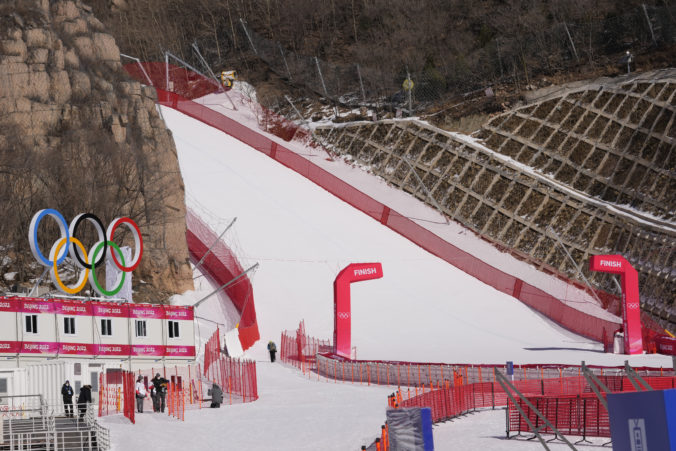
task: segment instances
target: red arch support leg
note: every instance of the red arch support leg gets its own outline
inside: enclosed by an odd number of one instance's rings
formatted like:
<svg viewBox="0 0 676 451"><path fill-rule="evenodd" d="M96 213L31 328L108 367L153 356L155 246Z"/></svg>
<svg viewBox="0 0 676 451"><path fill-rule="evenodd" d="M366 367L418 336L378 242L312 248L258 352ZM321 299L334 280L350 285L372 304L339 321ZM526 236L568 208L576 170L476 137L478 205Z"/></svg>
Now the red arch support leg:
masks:
<svg viewBox="0 0 676 451"><path fill-rule="evenodd" d="M344 268L338 275L334 282L334 343L335 353L346 358L351 358L351 306L350 283L381 278L383 274L381 263L363 263L357 264L353 263Z"/></svg>
<svg viewBox="0 0 676 451"><path fill-rule="evenodd" d="M621 278L623 322L624 332L624 345L625 353L630 354L639 354L643 353L642 333L642 327L640 315L640 304L638 282L638 273L625 258L619 255L599 255L590 257L590 270L616 274L620 274Z"/></svg>

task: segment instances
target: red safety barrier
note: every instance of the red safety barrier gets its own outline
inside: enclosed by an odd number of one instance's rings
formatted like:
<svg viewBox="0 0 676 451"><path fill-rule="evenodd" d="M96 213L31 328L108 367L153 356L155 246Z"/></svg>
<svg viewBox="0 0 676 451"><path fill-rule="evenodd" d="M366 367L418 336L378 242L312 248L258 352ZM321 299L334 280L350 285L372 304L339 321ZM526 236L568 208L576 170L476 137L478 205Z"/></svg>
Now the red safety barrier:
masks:
<svg viewBox="0 0 676 451"><path fill-rule="evenodd" d="M567 378L518 381L512 382L516 389L520 392L564 435L574 435L586 437L610 437L608 413L591 389L584 377L569 377ZM388 398L388 405L400 407L427 407L431 409L433 422L443 421L482 408L507 406L507 436L512 432L531 432L527 422L513 404L500 384L496 382L452 386L431 390L418 395L410 398L410 388L404 393L400 391L393 397ZM636 390L627 377L617 376L600 376L601 381L613 392L624 392ZM654 376L644 378L653 389L669 389L676 387L676 376ZM544 433L553 433L550 427L543 427L543 423L528 406L514 394L530 421Z"/></svg>
<svg viewBox="0 0 676 451"><path fill-rule="evenodd" d="M330 379L362 383L371 383L402 386L438 386L450 381L455 385L457 380L465 384L489 382L495 382L495 369L499 370L505 375L507 367L503 364L457 364L364 360L355 360L347 359L332 353L318 352L316 359L316 367L318 374ZM584 382L580 365L545 364L527 364L525 365L514 365L514 380L545 380L545 385L550 384L549 380L558 379L572 383L573 379L567 379L573 376ZM621 376L625 374L624 366L610 367L587 365L598 376ZM673 375L674 371L670 368L644 367L636 367L635 370L643 377ZM572 388L564 391L571 392Z"/></svg>
<svg viewBox="0 0 676 451"><path fill-rule="evenodd" d="M255 361L230 358L222 354L220 349L219 334L218 328L205 344L204 371L203 375L205 379L213 383L218 383L223 390L224 394L229 396L229 402L232 403L232 395L241 397L241 402L251 402L258 399L256 365Z"/></svg>
<svg viewBox="0 0 676 451"><path fill-rule="evenodd" d="M244 271L236 256L223 241L218 240L219 236L194 213L189 208L186 212L186 237L190 255L194 265L198 262L209 252L202 264L201 269L215 286L222 286L241 275ZM238 328L238 334L243 350L250 348L260 337L257 322L252 284L248 276L244 275L235 283L224 289L226 293L241 316Z"/></svg>
<svg viewBox="0 0 676 451"><path fill-rule="evenodd" d="M216 361L220 358L221 353L220 340L220 331L218 326L216 330L212 335L205 344L203 370L204 368L204 375L207 379L211 380L212 379L208 376L212 368L212 363Z"/></svg>
<svg viewBox="0 0 676 451"><path fill-rule="evenodd" d="M280 353L280 360L284 362L305 370L316 370L316 357L318 353L330 352L332 348L331 340L313 338L306 335L305 330L304 321L301 321L298 328L295 332L283 331L281 336Z"/></svg>
<svg viewBox="0 0 676 451"><path fill-rule="evenodd" d="M143 67L149 67L149 75L158 92L158 103L177 110L236 138L298 173L426 250L494 288L517 299L573 332L598 341L608 341L608 335L618 329L619 322L605 320L578 310L540 289L518 278L493 267L479 258L456 247L412 220L378 201L261 133L246 126L211 109L189 100L213 91L201 88L206 81L190 81L202 78L196 74L186 76L179 69L177 79L172 92L164 90L166 71L160 71L157 67L165 67L163 63L142 63ZM136 64L125 65L130 74L143 83L148 83ZM557 273L557 277L581 289L585 288ZM170 65L170 78L176 69ZM190 90L191 83L201 87ZM618 302L608 302L616 307ZM604 292L602 298L609 298Z"/></svg>

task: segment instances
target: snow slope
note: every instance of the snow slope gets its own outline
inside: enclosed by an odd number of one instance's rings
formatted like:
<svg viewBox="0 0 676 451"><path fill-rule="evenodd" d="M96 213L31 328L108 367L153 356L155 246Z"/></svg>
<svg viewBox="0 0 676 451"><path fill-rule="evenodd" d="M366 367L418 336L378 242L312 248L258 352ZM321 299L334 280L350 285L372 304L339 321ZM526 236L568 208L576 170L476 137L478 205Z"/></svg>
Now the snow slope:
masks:
<svg viewBox="0 0 676 451"><path fill-rule="evenodd" d="M383 262L384 279L353 284L353 342L360 358L473 363L513 360L517 363L572 363L621 364L625 357L599 353L600 345L563 330L516 300L489 287L432 255L293 172L230 136L168 108L161 109L176 142L181 169L189 196L216 215L238 218L236 225L241 248L248 259L262 264L252 279L262 340L249 354L260 359L265 357L264 344L271 339L277 341L283 329L295 329L300 319L305 319L308 333L318 337L331 337L333 317L332 283L339 270L351 262ZM630 357L631 364L670 365L669 359L662 356Z"/></svg>
<svg viewBox="0 0 676 451"><path fill-rule="evenodd" d="M382 261L385 278L353 285L353 342L360 358L455 362L580 363L620 365L626 357L601 354L599 345L565 331L512 298L489 288L356 210L300 176L231 137L170 109L161 110L174 135L188 197L221 218L237 217L237 247L246 261L260 261L261 267L252 278L262 341L246 353L258 359L259 399L253 403L187 412L185 423L151 412L138 415L134 426L120 415L101 419L110 430L115 451L141 448L150 451L225 449L268 450L356 450L375 439L385 418L385 401L392 388L317 381L283 365L266 363L265 343L271 339L278 341L282 329L294 329L303 317L310 335L330 338L332 331L332 283L339 270L350 262ZM504 440L504 410L475 413L435 427L436 450L485 450L536 449L537 443ZM231 309L221 310L215 298L197 308L202 340L208 337L214 321L232 325ZM671 366L670 359L663 356L631 356L631 365ZM199 299L211 290L200 278L198 291L181 297L181 303Z"/></svg>

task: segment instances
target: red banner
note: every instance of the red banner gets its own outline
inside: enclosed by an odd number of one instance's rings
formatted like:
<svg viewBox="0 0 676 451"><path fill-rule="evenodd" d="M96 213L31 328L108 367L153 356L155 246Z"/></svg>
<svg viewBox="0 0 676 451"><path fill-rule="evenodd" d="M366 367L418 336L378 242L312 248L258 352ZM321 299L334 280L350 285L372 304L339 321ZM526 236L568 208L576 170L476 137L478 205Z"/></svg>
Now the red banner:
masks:
<svg viewBox="0 0 676 451"><path fill-rule="evenodd" d="M164 346L160 345L131 345L131 356L164 356Z"/></svg>
<svg viewBox="0 0 676 451"><path fill-rule="evenodd" d="M128 306L125 304L120 304L105 302L94 302L91 305L92 313L94 316L111 317L119 317L128 318Z"/></svg>
<svg viewBox="0 0 676 451"><path fill-rule="evenodd" d="M165 313L166 319L179 320L194 320L194 312L193 308L189 307L175 306L165 306Z"/></svg>
<svg viewBox="0 0 676 451"><path fill-rule="evenodd" d="M85 303L77 301L69 300L54 300L55 312L58 314L75 316L76 315L92 316L92 309L90 303Z"/></svg>
<svg viewBox="0 0 676 451"><path fill-rule="evenodd" d="M94 355L94 345L89 343L58 343L58 353L61 354L84 355Z"/></svg>
<svg viewBox="0 0 676 451"><path fill-rule="evenodd" d="M122 356L130 356L130 346L122 344L94 344L93 347L95 355L100 355L105 356L109 355Z"/></svg>
<svg viewBox="0 0 676 451"><path fill-rule="evenodd" d="M144 304L140 305L129 305L129 318L134 318L165 319L165 311L162 305L159 306L150 304Z"/></svg>
<svg viewBox="0 0 676 451"><path fill-rule="evenodd" d="M27 342L23 341L25 342L21 342L20 353L37 354L56 354L59 348L58 343L54 342Z"/></svg>
<svg viewBox="0 0 676 451"><path fill-rule="evenodd" d="M20 347L20 342L16 341L0 341L0 353L19 353L21 346Z"/></svg>
<svg viewBox="0 0 676 451"><path fill-rule="evenodd" d="M19 305L19 311L25 313L54 313L55 309L55 305L54 301L47 301L40 299L26 298L21 301Z"/></svg>
<svg viewBox="0 0 676 451"><path fill-rule="evenodd" d="M166 346L165 349L164 355L168 357L195 357L195 346Z"/></svg>

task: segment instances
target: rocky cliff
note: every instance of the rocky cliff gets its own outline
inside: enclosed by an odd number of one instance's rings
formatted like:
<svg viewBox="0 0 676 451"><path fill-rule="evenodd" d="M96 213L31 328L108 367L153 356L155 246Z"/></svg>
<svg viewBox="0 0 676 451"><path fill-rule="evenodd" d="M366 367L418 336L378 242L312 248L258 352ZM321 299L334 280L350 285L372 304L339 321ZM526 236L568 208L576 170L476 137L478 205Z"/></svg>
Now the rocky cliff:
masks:
<svg viewBox="0 0 676 451"><path fill-rule="evenodd" d="M4 0L0 5L0 181L0 210L4 219L0 222L0 258L5 285L30 285L39 272L28 249L27 230L32 215L41 208L57 208L69 222L78 212L96 213L106 224L119 215L129 216L139 224L144 238L145 252L141 266L135 274L136 301L161 301L169 294L183 291L193 286L185 235L184 189L173 140L156 108L154 90L129 79L121 66L119 48L88 6L77 0ZM41 230L44 251L48 250L57 234L47 223ZM129 238L118 233L115 240L120 244ZM83 232L93 236L93 229Z"/></svg>

